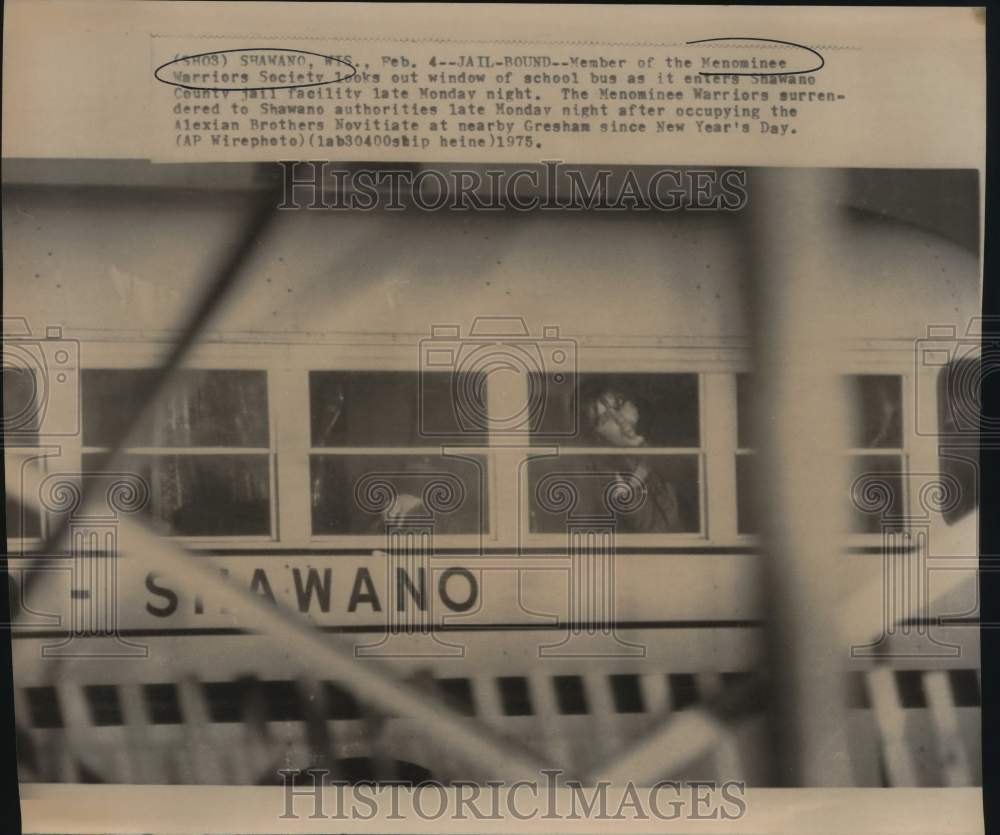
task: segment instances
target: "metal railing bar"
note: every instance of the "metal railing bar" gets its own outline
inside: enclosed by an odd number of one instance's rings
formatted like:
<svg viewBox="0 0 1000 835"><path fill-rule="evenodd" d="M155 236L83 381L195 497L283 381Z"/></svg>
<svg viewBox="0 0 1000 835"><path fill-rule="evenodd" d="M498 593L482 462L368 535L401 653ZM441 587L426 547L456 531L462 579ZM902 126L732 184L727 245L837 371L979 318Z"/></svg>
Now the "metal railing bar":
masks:
<svg viewBox="0 0 1000 835"><path fill-rule="evenodd" d="M434 739L446 739L453 750L491 773L491 779L540 779L541 771L553 766L522 746L507 739L481 722L459 715L442 699L396 678L388 665L373 658L355 659L352 648L335 637L319 632L306 620L283 605L266 602L222 576L210 562L204 561L126 517L119 520L119 542L123 544L121 558L133 559L152 568L193 592L211 596L232 613L239 612L244 623L253 624L252 629L279 643L285 652L297 657L306 669L321 670L333 679L348 682L381 712L407 718ZM21 488L20 480L12 476L7 479L7 489L16 494ZM36 484L23 498L35 505L38 492Z"/></svg>
<svg viewBox="0 0 1000 835"><path fill-rule="evenodd" d="M767 684L763 677L756 678L708 698L703 705L669 713L666 721L646 734L645 738L616 758L600 766L587 776L590 785L603 779L617 785L631 780L636 785L648 785L665 776L679 774L684 767L729 740L727 724L763 708L763 700L767 692Z"/></svg>

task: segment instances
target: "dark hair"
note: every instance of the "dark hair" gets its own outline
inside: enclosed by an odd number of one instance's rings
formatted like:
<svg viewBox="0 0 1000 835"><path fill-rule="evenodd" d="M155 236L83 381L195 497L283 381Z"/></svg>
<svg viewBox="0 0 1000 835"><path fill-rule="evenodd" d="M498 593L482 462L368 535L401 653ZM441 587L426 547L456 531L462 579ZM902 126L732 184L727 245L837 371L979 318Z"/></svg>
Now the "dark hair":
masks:
<svg viewBox="0 0 1000 835"><path fill-rule="evenodd" d="M638 407L638 402L628 387L612 384L599 386L593 386L587 391L581 391L581 400L583 404L581 419L582 430L588 435L593 435L596 428L597 402L608 395L618 402L631 402ZM640 409L640 417L643 410Z"/></svg>

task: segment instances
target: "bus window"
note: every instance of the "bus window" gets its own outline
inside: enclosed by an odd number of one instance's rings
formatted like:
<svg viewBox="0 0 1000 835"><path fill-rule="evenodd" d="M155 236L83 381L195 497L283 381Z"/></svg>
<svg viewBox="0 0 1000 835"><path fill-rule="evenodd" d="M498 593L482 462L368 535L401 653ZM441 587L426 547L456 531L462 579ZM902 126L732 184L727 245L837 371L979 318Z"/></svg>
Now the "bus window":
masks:
<svg viewBox="0 0 1000 835"><path fill-rule="evenodd" d="M154 415L136 431L132 447L232 447L267 448L269 440L266 371L188 369L178 372L178 382L164 397ZM83 444L85 448L105 448L114 444L121 435L131 415L138 411L153 371L146 369L92 369L83 371L81 380L83 404Z"/></svg>
<svg viewBox="0 0 1000 835"><path fill-rule="evenodd" d="M384 534L386 520L425 519L432 523L436 534L477 534L488 530L488 513L484 502L486 459L482 456L450 456L407 453L381 454L331 454L314 452L311 456L312 530L314 535L358 534Z"/></svg>
<svg viewBox="0 0 1000 835"><path fill-rule="evenodd" d="M898 375L862 374L848 377L852 403L849 437L852 448L851 483L862 495L867 488L878 491L878 500L872 503L857 495L852 503L851 532L871 534L899 528L892 520L898 520L905 514L903 421L902 416L902 378ZM867 510L877 504L877 509Z"/></svg>
<svg viewBox="0 0 1000 835"><path fill-rule="evenodd" d="M902 395L902 379L900 375L862 374L847 377L851 398L851 421L848 435L851 446L851 484L855 486L855 492L869 490L869 497L877 493L878 501L874 504L855 495L850 516L851 531L855 533L880 533L905 513L904 477L906 452L903 440ZM756 500L760 493L756 472L754 452L755 446L751 419L754 379L751 374L738 374L737 379L737 457L736 464L738 531L742 534L758 533ZM878 509L869 512L865 508L878 504Z"/></svg>
<svg viewBox="0 0 1000 835"><path fill-rule="evenodd" d="M905 506L903 460L901 455L859 455L852 455L851 484L855 486L855 499L852 503L851 528L852 533L873 534L900 530L901 522L892 520L901 520Z"/></svg>
<svg viewBox="0 0 1000 835"><path fill-rule="evenodd" d="M314 371L309 374L312 447L387 447L438 446L450 444L483 445L487 443L487 412L485 375L441 372L353 371Z"/></svg>
<svg viewBox="0 0 1000 835"><path fill-rule="evenodd" d="M621 533L700 533L701 462L698 381L697 374L581 373L575 386L546 386L554 395L546 400L544 412L532 428L532 443L549 444L560 427L576 426L576 433L558 439L558 445L572 447L572 453L532 460L527 468L531 532L564 533L569 517L612 517Z"/></svg>
<svg viewBox="0 0 1000 835"><path fill-rule="evenodd" d="M853 413L851 446L855 448L902 448L902 381L899 375L866 375L850 376L856 407Z"/></svg>
<svg viewBox="0 0 1000 835"><path fill-rule="evenodd" d="M150 499L143 511L160 522L175 536L265 536L271 534L270 444L265 371L191 370L179 371L177 384L165 396L153 416L136 431L122 457L121 469L136 474L148 484ZM141 369L86 369L81 376L84 473L100 461L100 453L113 444L123 430L127 416L137 410L152 371Z"/></svg>
<svg viewBox="0 0 1000 835"><path fill-rule="evenodd" d="M12 476L14 468L25 466L37 468L37 462L31 462L30 458L38 452L41 410L45 405L43 392L39 391L37 374L33 368L10 365L2 369L4 447L5 455L5 467ZM7 540L36 539L42 535L40 514L32 508L22 504L8 493L5 500L6 530ZM4 360L9 360L8 353L5 348Z"/></svg>
<svg viewBox="0 0 1000 835"><path fill-rule="evenodd" d="M444 454L430 451L429 447L486 445L488 412L484 375L437 372L361 371L314 371L310 373L311 477L312 531L314 535L384 534L386 521L418 518L433 523L435 532L445 534L476 534L488 530L489 522L485 499L486 456L467 453Z"/></svg>

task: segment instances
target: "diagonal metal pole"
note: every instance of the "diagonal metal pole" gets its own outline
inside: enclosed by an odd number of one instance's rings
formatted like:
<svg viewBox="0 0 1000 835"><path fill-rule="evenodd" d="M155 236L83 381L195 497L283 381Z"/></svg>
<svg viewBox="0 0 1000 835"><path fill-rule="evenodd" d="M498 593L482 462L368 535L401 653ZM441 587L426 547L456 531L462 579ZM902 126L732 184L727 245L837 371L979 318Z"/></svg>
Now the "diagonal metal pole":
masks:
<svg viewBox="0 0 1000 835"><path fill-rule="evenodd" d="M385 713L406 716L428 731L431 736L443 739L476 765L488 768L492 779L539 779L543 770L552 766L482 724L453 712L445 702L427 695L414 687L398 681L391 671L370 659L358 664L350 649L323 635L291 611L264 603L202 564L181 547L128 520L120 520L121 540L140 544L126 552L176 580L180 585L203 594L207 588L234 611L248 611L255 626L306 663L310 669L324 669L348 681ZM211 284L193 306L190 317L164 363L154 373L141 393L142 407L134 413L112 448L104 452L97 469L108 470L128 444L135 432L151 414L194 345L235 288L256 243L266 233L276 214L277 194L269 194L256 209L242 236L236 241ZM65 520L50 533L40 553L48 554L60 545L69 527ZM36 504L38 484L25 491L23 484L8 479L7 488L28 504ZM81 502L85 506L89 497L85 491Z"/></svg>
<svg viewBox="0 0 1000 835"><path fill-rule="evenodd" d="M388 665L373 658L355 659L352 647L339 638L318 632L304 617L280 604L267 602L222 576L211 563L197 558L181 546L164 539L141 524L124 517L118 520L120 557L133 560L157 571L191 592L210 596L242 622L253 625L252 630L276 642L284 652L296 657L305 668L347 682L380 712L409 719L432 740L441 742L487 774L490 780L518 780L541 781L544 770L553 769L553 765L477 720L460 715L442 699L431 695L416 685L400 681ZM37 509L40 480L32 473L23 499ZM17 495L22 489L20 473L6 478L6 489ZM567 779L563 772L556 782Z"/></svg>

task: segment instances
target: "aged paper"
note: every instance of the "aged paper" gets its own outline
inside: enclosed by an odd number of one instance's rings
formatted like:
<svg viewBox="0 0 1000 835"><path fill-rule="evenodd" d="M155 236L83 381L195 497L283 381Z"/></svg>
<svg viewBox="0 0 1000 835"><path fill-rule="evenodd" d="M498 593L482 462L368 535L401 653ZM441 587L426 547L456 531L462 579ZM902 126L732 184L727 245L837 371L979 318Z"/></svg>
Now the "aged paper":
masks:
<svg viewBox="0 0 1000 835"><path fill-rule="evenodd" d="M985 133L984 12L974 9L434 5L24 1L7 4L4 51L4 442L13 693L24 832L604 832L608 831L982 833L978 554L980 315Z"/></svg>

